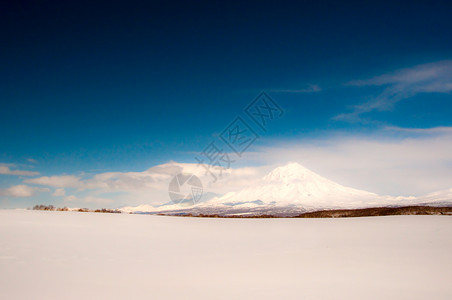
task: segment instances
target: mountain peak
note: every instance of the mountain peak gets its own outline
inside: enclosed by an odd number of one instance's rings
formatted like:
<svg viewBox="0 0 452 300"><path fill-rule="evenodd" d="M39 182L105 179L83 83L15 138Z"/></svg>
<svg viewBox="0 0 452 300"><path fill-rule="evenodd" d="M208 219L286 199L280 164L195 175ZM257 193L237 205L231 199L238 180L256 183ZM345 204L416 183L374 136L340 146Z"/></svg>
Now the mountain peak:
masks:
<svg viewBox="0 0 452 300"><path fill-rule="evenodd" d="M284 182L296 180L305 180L311 178L320 177L320 176L306 168L296 162L290 162L285 165L276 168L264 177L264 181L284 181Z"/></svg>

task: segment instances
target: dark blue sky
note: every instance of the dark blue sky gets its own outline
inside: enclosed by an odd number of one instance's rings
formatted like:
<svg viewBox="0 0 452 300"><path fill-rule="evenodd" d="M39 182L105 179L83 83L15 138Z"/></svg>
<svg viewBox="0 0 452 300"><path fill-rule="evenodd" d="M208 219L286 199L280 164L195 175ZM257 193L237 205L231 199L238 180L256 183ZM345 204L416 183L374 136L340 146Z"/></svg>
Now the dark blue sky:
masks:
<svg viewBox="0 0 452 300"><path fill-rule="evenodd" d="M406 94L410 101L398 101L389 107L364 112L358 120L343 120L334 117L354 110L350 107L374 100L391 84L398 90L397 83L349 85L352 80L364 80L399 70L452 59L452 3L442 2L347 1L308 2L300 1L137 1L93 3L89 1L11 1L0 4L0 103L0 162L22 165L31 157L39 162L41 174L105 171L143 170L153 165L171 160L194 162L192 152L201 151L210 140L224 129L260 91L265 90L286 110L284 118L274 123L264 135L270 139L300 139L333 131L365 133L381 126L418 127L452 126L450 112L452 107L450 92Z"/></svg>

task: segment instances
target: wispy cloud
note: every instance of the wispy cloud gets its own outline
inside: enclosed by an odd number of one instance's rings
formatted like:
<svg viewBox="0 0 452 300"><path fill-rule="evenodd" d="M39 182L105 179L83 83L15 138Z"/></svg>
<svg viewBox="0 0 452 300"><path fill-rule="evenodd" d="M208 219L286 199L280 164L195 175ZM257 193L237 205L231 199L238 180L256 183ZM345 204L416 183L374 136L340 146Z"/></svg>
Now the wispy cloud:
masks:
<svg viewBox="0 0 452 300"><path fill-rule="evenodd" d="M51 177L46 176L30 179L23 181L26 183L36 184L41 185L53 187L60 187L58 188L67 187L80 187L81 185L80 179L78 177L71 175L64 175L60 176L49 176Z"/></svg>
<svg viewBox="0 0 452 300"><path fill-rule="evenodd" d="M307 88L297 89L272 89L268 90L271 92L278 93L308 93L319 92L322 90L319 85L313 84L311 84L306 87Z"/></svg>
<svg viewBox="0 0 452 300"><path fill-rule="evenodd" d="M360 121L362 114L374 111L384 111L392 109L394 105L398 102L416 95L420 93L450 93L452 90L452 60L446 60L437 62L419 65L411 68L403 69L391 73L385 74L369 79L352 81L347 84L351 86L385 86L385 88L379 95L372 97L369 101L353 107L352 112L340 114L334 117L335 120L347 121L352 122Z"/></svg>
<svg viewBox="0 0 452 300"><path fill-rule="evenodd" d="M10 166L11 167L13 167L16 165L10 164L0 164L0 174L5 175L27 176L34 176L39 175L39 172L30 171L22 170L11 170Z"/></svg>
<svg viewBox="0 0 452 300"><path fill-rule="evenodd" d="M6 189L0 189L0 195L2 196L18 198L30 197L35 195L36 193L41 192L50 192L49 188L44 188L32 187L25 185L16 185Z"/></svg>
<svg viewBox="0 0 452 300"><path fill-rule="evenodd" d="M418 134L435 135L448 134L452 134L452 127L443 126L428 128L405 128L393 126L388 126L383 129L397 132L412 133Z"/></svg>

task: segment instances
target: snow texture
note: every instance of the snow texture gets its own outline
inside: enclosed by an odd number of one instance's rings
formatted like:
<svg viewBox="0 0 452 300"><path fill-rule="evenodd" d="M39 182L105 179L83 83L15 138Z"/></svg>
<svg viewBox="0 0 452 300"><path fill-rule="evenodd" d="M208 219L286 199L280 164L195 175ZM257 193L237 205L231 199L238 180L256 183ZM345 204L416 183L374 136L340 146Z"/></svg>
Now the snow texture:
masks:
<svg viewBox="0 0 452 300"><path fill-rule="evenodd" d="M0 299L179 299L425 299L452 299L452 218L448 216L403 216L337 219L224 219L169 217L142 215L13 210L0 210Z"/></svg>

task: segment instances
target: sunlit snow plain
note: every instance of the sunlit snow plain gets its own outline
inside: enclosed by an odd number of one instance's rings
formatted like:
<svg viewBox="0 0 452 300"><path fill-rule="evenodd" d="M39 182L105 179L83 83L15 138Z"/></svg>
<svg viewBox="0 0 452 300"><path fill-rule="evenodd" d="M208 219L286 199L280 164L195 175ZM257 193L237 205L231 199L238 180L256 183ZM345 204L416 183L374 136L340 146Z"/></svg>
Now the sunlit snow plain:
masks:
<svg viewBox="0 0 452 300"><path fill-rule="evenodd" d="M11 210L0 210L0 299L268 299L272 298L287 299L452 299L452 216L403 216L333 219L219 219L116 214Z"/></svg>

